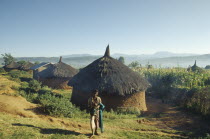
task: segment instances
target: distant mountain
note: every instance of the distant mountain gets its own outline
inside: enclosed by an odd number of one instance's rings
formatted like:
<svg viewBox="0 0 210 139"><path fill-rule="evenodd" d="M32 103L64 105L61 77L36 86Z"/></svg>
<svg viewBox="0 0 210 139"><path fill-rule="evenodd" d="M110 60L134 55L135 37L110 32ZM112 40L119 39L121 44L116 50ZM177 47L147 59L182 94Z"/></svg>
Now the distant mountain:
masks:
<svg viewBox="0 0 210 139"><path fill-rule="evenodd" d="M161 52L157 52L152 55L152 57L164 58L165 57L177 57L190 56L194 56L199 54L184 53L174 53L166 51L159 51Z"/></svg>
<svg viewBox="0 0 210 139"><path fill-rule="evenodd" d="M92 56L91 54L73 54L69 55L64 55L61 57L65 58L74 57L79 57Z"/></svg>
<svg viewBox="0 0 210 139"><path fill-rule="evenodd" d="M156 67L177 67L177 66L181 67L185 67L192 66L194 63L196 59L197 61L197 65L201 67L205 67L206 65L210 65L210 54L206 54L204 55L189 56L175 57L159 58L147 59L139 61L141 64L146 65L148 63L154 65Z"/></svg>
<svg viewBox="0 0 210 139"><path fill-rule="evenodd" d="M191 56L195 56L199 54L184 53L174 53L166 51L159 51L161 52L157 52L153 54L148 54L134 55L130 55L117 53L112 55L114 57L121 57L119 56L128 57L136 57L144 59L159 58L172 57L176 57Z"/></svg>
<svg viewBox="0 0 210 139"><path fill-rule="evenodd" d="M132 55L120 54L116 54L110 55L115 58L120 58L118 57L123 56L125 59L125 64L127 65L134 61L137 61L143 65L143 66L147 64L151 64L156 67L178 67L176 66L184 67L188 67L189 65L193 65L195 60L197 60L197 65L201 67L205 67L206 65L210 65L210 54L201 55L193 54L188 54L182 53L184 54L179 54L167 52L157 52L157 53L149 55ZM78 68L84 67L86 66L103 55L99 55L81 54L77 54L75 55L69 55L63 56L63 57L62 61L73 66L73 67ZM16 57L17 61L22 60L34 62L38 61L41 62L49 62L56 63L59 61L59 57ZM0 63L3 63L3 59L1 57L0 59Z"/></svg>
<svg viewBox="0 0 210 139"><path fill-rule="evenodd" d="M166 51L159 51L161 52L157 52L153 54L144 54L136 55L138 54L131 55L133 54L127 54L117 53L110 55L115 58L119 58L120 56L127 57L136 57L144 59L157 58L173 57L177 56L181 57L179 56L192 56L197 55L199 54L183 53L174 53ZM94 56L103 56L101 55L82 54L73 54L71 55L63 55L63 58L78 57Z"/></svg>

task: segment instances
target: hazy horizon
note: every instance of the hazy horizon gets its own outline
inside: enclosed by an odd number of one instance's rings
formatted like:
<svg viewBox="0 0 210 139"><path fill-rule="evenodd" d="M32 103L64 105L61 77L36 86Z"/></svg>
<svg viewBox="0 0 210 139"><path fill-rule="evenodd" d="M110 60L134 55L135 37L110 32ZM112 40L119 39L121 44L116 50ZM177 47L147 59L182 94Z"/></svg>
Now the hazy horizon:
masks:
<svg viewBox="0 0 210 139"><path fill-rule="evenodd" d="M78 1L64 0L59 1L53 0L32 1L24 0L1 0L0 3L0 54L6 53L10 53L15 57L57 57L62 55L81 54L103 55L107 44L110 44L111 54L117 53L130 55L151 54L161 51L167 51L175 53L185 53L206 54L210 53L210 7L209 9L210 1L206 0L199 1L195 0L178 0L174 1L162 0L136 0L126 1L128 0L115 1L109 0L105 1L89 0L91 1L77 0Z"/></svg>
<svg viewBox="0 0 210 139"><path fill-rule="evenodd" d="M201 55L210 54L210 53L204 53L200 54L196 53L176 53L167 51L156 51L158 52L150 53L146 53L136 54L120 53L110 53L111 57L113 55L119 55L124 56L122 55L133 56L141 56L146 55L148 56L153 55L159 53L168 53L175 54L179 55L180 54L180 55L185 54L189 56L192 55ZM18 57L16 58L21 57L56 57L65 56L63 57L68 56L75 56L73 55L77 56L82 55L99 56L103 56L104 54L105 53L98 54L82 53L76 53L63 55L53 56L23 56L25 55L21 56L15 56L11 53L7 52L10 54L14 57ZM0 57L1 58L2 58L1 54ZM4 54L3 52L2 54Z"/></svg>

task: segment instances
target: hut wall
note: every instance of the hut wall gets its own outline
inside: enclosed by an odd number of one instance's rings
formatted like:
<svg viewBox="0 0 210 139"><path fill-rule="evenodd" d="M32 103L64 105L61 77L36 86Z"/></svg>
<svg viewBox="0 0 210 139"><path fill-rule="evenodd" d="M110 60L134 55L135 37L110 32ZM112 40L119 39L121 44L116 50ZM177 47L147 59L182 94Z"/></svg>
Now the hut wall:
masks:
<svg viewBox="0 0 210 139"><path fill-rule="evenodd" d="M37 80L38 80L38 70L36 69L37 70L33 70L33 78Z"/></svg>
<svg viewBox="0 0 210 139"><path fill-rule="evenodd" d="M49 78L47 79L39 78L39 80L42 84L52 88L59 89L70 89L71 87L67 85L68 81L72 78Z"/></svg>
<svg viewBox="0 0 210 139"><path fill-rule="evenodd" d="M147 110L145 97L145 93L144 91L142 92L134 93L134 94L126 96L100 96L102 100L102 103L106 106L106 110L115 109L119 108L120 107L124 107L128 108L130 107L137 108L141 111L145 111ZM77 104L76 105L81 107L82 109L87 108L88 99L90 96L90 94L88 93L84 93L73 88L73 91L71 100L73 104Z"/></svg>
<svg viewBox="0 0 210 139"><path fill-rule="evenodd" d="M124 107L126 108L131 107L139 109L141 111L145 111L147 110L145 96L145 92L137 92L139 93L134 93L134 94L123 97L124 96L118 97L120 96L101 96L103 102L108 110L112 109L116 109L120 107Z"/></svg>

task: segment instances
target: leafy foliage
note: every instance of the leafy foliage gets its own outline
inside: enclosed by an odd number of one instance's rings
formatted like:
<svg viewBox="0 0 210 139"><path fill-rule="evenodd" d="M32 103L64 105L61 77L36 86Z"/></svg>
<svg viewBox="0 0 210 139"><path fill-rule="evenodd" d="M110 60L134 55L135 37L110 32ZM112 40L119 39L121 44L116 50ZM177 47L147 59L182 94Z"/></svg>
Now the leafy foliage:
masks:
<svg viewBox="0 0 210 139"><path fill-rule="evenodd" d="M139 66L140 65L138 61L133 61L135 62L130 63L128 66L132 68L135 68Z"/></svg>
<svg viewBox="0 0 210 139"><path fill-rule="evenodd" d="M16 62L22 66L27 63L26 61L23 60Z"/></svg>
<svg viewBox="0 0 210 139"><path fill-rule="evenodd" d="M15 59L10 53L4 53L6 54L2 54L5 66L6 65L8 65L16 60Z"/></svg>
<svg viewBox="0 0 210 139"><path fill-rule="evenodd" d="M190 72L183 68L161 69L151 69L142 68L136 70L145 77L147 78L151 85L151 88L148 89L149 94L156 97L161 98L163 102L177 104L184 107L195 111L200 113L205 116L210 114L210 103L206 103L209 101L209 96L210 92L206 90L210 90L208 86L210 86L210 73L209 71L205 71L201 73L199 72Z"/></svg>
<svg viewBox="0 0 210 139"><path fill-rule="evenodd" d="M37 91L41 89L41 83L36 80L32 80L29 82L29 86L32 90Z"/></svg>
<svg viewBox="0 0 210 139"><path fill-rule="evenodd" d="M118 61L119 61L124 64L125 64L125 60L124 57L120 56L122 57L119 57Z"/></svg>
<svg viewBox="0 0 210 139"><path fill-rule="evenodd" d="M24 97L29 101L33 103L36 103L41 105L40 109L46 114L53 116L60 117L73 117L80 116L81 118L81 115L85 116L86 114L78 108L73 105L70 101L70 94L66 95L53 93L51 88L49 88L46 86L41 87L41 85L38 81L34 80L31 80L29 83L25 82L21 83L21 87L19 93L20 95Z"/></svg>
<svg viewBox="0 0 210 139"><path fill-rule="evenodd" d="M0 73L5 73L5 72L4 68L0 68Z"/></svg>
<svg viewBox="0 0 210 139"><path fill-rule="evenodd" d="M210 69L210 65L208 65L204 68L206 69Z"/></svg>

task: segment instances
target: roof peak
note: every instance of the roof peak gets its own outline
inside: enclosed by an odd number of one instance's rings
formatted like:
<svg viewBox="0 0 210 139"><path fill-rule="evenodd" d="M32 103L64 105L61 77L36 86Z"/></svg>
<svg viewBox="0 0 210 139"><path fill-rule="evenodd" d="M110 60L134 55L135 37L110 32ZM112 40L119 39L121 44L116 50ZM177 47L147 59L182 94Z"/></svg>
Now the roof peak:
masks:
<svg viewBox="0 0 210 139"><path fill-rule="evenodd" d="M106 48L106 50L104 56L106 56L110 57L110 53L109 44L108 45Z"/></svg>
<svg viewBox="0 0 210 139"><path fill-rule="evenodd" d="M197 66L196 59L194 65L195 66Z"/></svg>
<svg viewBox="0 0 210 139"><path fill-rule="evenodd" d="M62 61L62 56L60 56L59 63L63 62Z"/></svg>

